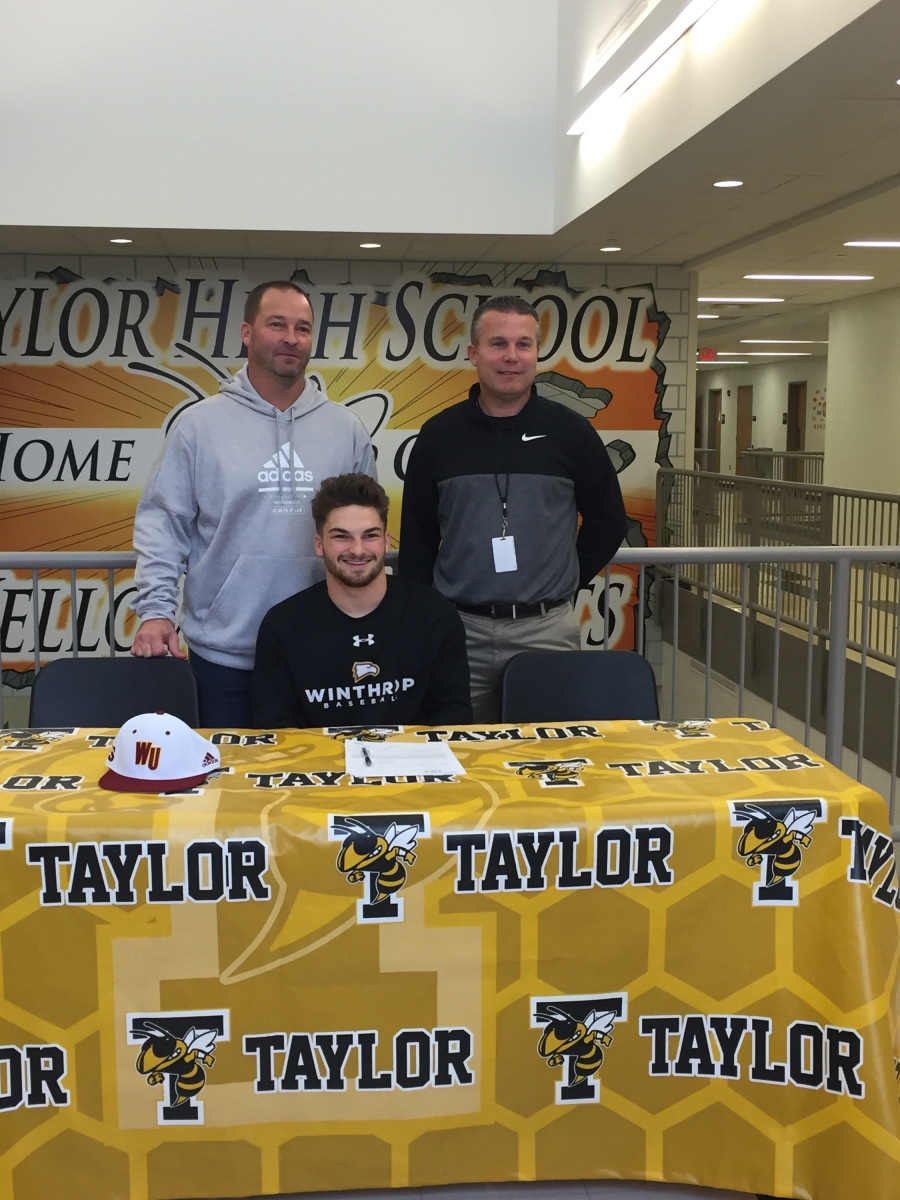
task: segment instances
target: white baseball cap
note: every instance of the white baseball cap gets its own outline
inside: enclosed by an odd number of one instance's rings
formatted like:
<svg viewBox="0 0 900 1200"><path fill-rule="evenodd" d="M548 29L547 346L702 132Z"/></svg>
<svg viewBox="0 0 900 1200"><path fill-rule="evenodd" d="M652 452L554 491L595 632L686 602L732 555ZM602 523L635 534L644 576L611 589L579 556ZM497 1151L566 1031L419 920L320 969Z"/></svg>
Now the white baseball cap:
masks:
<svg viewBox="0 0 900 1200"><path fill-rule="evenodd" d="M108 790L128 792L170 792L186 790L205 782L209 773L220 766L220 756L217 748L178 718L162 712L137 715L122 726L113 743L107 758L107 768L98 785Z"/></svg>

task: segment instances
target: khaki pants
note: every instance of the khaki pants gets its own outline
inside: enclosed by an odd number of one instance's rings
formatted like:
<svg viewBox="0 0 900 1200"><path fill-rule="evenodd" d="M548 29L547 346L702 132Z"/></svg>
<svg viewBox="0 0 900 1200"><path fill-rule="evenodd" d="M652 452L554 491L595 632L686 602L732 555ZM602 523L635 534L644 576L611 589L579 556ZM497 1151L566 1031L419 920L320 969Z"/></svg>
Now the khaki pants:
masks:
<svg viewBox="0 0 900 1200"><path fill-rule="evenodd" d="M540 650L581 650L581 642L579 625L572 604L559 607L545 614L521 619L500 619L460 612L466 630L471 696L474 720L481 723L495 723L500 721L500 690L503 668L512 656L523 651Z"/></svg>

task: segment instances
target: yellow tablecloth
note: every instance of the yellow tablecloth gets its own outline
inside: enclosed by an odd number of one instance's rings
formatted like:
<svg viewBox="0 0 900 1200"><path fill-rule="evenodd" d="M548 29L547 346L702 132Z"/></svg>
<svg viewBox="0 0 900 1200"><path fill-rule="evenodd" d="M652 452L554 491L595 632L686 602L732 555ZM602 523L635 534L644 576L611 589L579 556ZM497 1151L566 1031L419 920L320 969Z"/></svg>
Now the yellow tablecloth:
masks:
<svg viewBox="0 0 900 1200"><path fill-rule="evenodd" d="M216 732L225 772L196 792L165 796L109 793L96 787L114 731L62 731L0 740L0 1194L18 1200L151 1200L485 1181L615 1177L692 1183L815 1200L896 1200L900 1193L900 1110L897 1081L898 888L884 801L763 722L723 720L431 731L374 726L365 737L449 741L466 774L369 783L344 775L344 731Z"/></svg>

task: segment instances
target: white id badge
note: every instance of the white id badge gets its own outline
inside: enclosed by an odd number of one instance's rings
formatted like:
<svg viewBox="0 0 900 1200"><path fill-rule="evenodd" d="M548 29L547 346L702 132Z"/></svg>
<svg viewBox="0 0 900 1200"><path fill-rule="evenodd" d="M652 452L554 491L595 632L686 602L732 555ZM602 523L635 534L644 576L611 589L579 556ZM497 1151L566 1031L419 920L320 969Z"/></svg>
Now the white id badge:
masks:
<svg viewBox="0 0 900 1200"><path fill-rule="evenodd" d="M492 544L495 572L499 573L517 570L517 564L514 536L492 538Z"/></svg>

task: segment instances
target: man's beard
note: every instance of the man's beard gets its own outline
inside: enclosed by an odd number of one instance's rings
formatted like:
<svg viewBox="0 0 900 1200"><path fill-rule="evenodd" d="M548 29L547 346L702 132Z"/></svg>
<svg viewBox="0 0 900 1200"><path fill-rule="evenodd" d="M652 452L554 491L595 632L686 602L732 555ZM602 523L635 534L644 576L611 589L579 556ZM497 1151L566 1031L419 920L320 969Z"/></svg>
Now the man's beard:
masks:
<svg viewBox="0 0 900 1200"><path fill-rule="evenodd" d="M295 363L291 364L279 362L274 352L259 355L260 364L274 376L285 379L296 379L303 375L308 365L308 358L305 362L302 357L298 357Z"/></svg>
<svg viewBox="0 0 900 1200"><path fill-rule="evenodd" d="M324 560L327 571L347 586L354 588L362 588L371 583L384 570L384 556L377 557L371 560L368 570L360 574L346 572L339 558L333 558L326 556Z"/></svg>
<svg viewBox="0 0 900 1200"><path fill-rule="evenodd" d="M273 357L269 364L271 373L280 378L291 379L296 379L304 374L307 364L299 360L295 365L289 366L285 364L281 364Z"/></svg>

